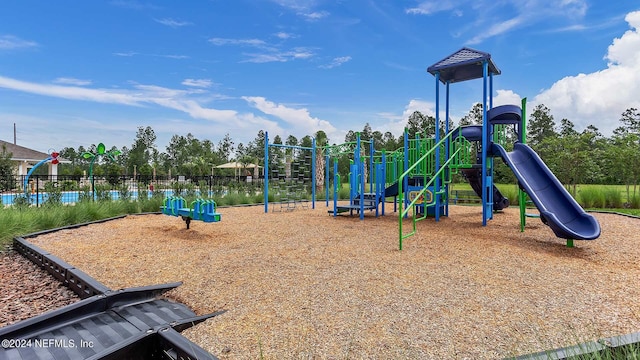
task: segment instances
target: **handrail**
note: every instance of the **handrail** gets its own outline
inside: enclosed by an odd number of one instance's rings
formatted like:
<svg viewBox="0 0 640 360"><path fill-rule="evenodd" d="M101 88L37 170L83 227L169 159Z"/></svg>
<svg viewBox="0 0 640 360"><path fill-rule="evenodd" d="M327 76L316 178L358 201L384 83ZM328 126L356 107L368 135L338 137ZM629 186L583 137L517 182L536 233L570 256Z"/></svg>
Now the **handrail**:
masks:
<svg viewBox="0 0 640 360"><path fill-rule="evenodd" d="M416 230L416 222L426 218L426 213L420 218L416 218L415 206L427 190L435 181L439 176L443 176L442 180L446 182L446 170L450 167L459 166L462 154L468 162L469 153L462 151L471 144L462 137L459 137L450 142L453 132L453 130L426 152L402 173L398 178L399 214L399 250L402 250L402 240L415 234ZM437 149L448 141L450 141L449 146L449 158L442 164L438 170L433 173L430 180L424 184L422 189L414 199L403 210L404 202L404 189L403 191L404 179L416 168L429 157L433 156ZM413 228L410 233L403 235L402 228L402 220L408 213L413 208L412 222ZM424 207L433 206L436 201L436 197L446 193L439 189L435 189L432 201L428 204L423 204ZM427 174L423 174L426 180Z"/></svg>

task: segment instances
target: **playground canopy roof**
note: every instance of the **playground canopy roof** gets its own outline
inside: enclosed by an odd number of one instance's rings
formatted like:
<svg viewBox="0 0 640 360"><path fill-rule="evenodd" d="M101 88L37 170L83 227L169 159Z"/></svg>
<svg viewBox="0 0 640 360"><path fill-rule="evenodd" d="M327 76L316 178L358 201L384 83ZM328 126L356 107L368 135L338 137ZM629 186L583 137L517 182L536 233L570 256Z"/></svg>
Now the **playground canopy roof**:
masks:
<svg viewBox="0 0 640 360"><path fill-rule="evenodd" d="M463 46L463 48L444 58L428 68L427 71L433 75L440 74L440 81L443 83L452 83L475 79L479 78L483 78L483 61L488 61L488 70L490 74L499 75L501 72L493 62L489 53L483 52L469 48Z"/></svg>
<svg viewBox="0 0 640 360"><path fill-rule="evenodd" d="M220 165L216 166L216 168L238 169L255 168L261 168L261 166L254 164L251 163L245 164L238 162L230 162Z"/></svg>

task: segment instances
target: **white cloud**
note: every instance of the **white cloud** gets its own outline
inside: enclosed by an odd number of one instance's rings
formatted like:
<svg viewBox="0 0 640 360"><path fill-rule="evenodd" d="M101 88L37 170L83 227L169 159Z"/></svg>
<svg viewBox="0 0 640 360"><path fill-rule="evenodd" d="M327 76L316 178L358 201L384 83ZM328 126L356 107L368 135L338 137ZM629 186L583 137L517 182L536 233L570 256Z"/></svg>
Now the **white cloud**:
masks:
<svg viewBox="0 0 640 360"><path fill-rule="evenodd" d="M303 48L297 48L290 51L272 51L265 53L245 53L243 54L249 58L241 62L261 63L274 62L286 62L291 60L302 59L306 59L314 56L314 53L307 49Z"/></svg>
<svg viewBox="0 0 640 360"><path fill-rule="evenodd" d="M340 66L347 62L348 62L352 59L351 56L345 56L341 57L337 57L333 59L331 63L325 65L321 65L318 67L325 69L329 69Z"/></svg>
<svg viewBox="0 0 640 360"><path fill-rule="evenodd" d="M261 51L259 52L246 52L242 54L247 57L240 62L262 63L273 62L285 62L300 59L307 59L313 57L314 53L311 49L303 47L297 47L286 50L279 45L272 45L260 39L240 39L218 38L212 38L208 41L217 46L231 45L240 46L246 46L253 47Z"/></svg>
<svg viewBox="0 0 640 360"><path fill-rule="evenodd" d="M273 35L280 39L284 40L296 37L295 35L290 33L284 32L278 32Z"/></svg>
<svg viewBox="0 0 640 360"><path fill-rule="evenodd" d="M389 131L396 136L403 133L410 115L417 111L418 111L427 116L435 116L435 102L427 101L416 99L410 99L401 114L385 112L376 114L380 117L387 120L387 122L383 124L378 128L373 130L378 130L384 133L384 132ZM441 112L441 119L444 119L444 112Z"/></svg>
<svg viewBox="0 0 640 360"><path fill-rule="evenodd" d="M190 58L190 57L186 55L168 54L147 54L135 52L134 51L130 51L128 52L120 52L112 53L112 55L122 57L144 56L158 57L163 58L176 59L180 60L182 59L186 59Z"/></svg>
<svg viewBox="0 0 640 360"><path fill-rule="evenodd" d="M257 109L265 114L273 116L287 123L289 126L285 131L287 130L298 135L314 134L317 130L323 130L330 138L336 135L339 131L328 121L311 116L309 110L305 108L294 108L288 107L282 104L277 104L262 97L249 97L247 96L242 98L251 106Z"/></svg>
<svg viewBox="0 0 640 360"><path fill-rule="evenodd" d="M92 82L89 80L85 80L73 78L63 77L58 77L60 78L56 78L53 82L59 84L72 85L81 86L90 85Z"/></svg>
<svg viewBox="0 0 640 360"><path fill-rule="evenodd" d="M449 12L451 16L459 17L465 14L470 14L466 25L451 35L456 38L468 34L473 34L466 44L478 44L489 38L505 34L517 29L528 27L542 23L556 24L557 31L570 31L585 30L589 28L580 23L584 18L588 9L587 0L528 0L524 1L516 0L499 1L487 0L429 0L421 1L414 7L405 9L406 14L431 16L443 12ZM499 14L510 14L508 18L501 18Z"/></svg>
<svg viewBox="0 0 640 360"><path fill-rule="evenodd" d="M106 89L90 89L78 87L31 83L0 76L0 87L24 92L73 100L79 100L92 101L104 103L112 103L128 105L141 105L142 101L141 98L127 93Z"/></svg>
<svg viewBox="0 0 640 360"><path fill-rule="evenodd" d="M219 38L212 38L207 41L213 44L218 46L229 45L240 45L245 46L262 47L267 45L265 41L258 39L241 39Z"/></svg>
<svg viewBox="0 0 640 360"><path fill-rule="evenodd" d="M166 54L165 54L152 54L151 56L166 58L182 60L180 59L186 59L190 58L189 56L185 55Z"/></svg>
<svg viewBox="0 0 640 360"><path fill-rule="evenodd" d="M173 28L177 28L185 26L194 25L191 22L175 20L170 18L165 18L161 19L153 19L157 22L163 25L168 26Z"/></svg>
<svg viewBox="0 0 640 360"><path fill-rule="evenodd" d="M131 51L127 52L119 52L113 53L114 56L127 57L131 57L137 55L138 55L138 53Z"/></svg>
<svg viewBox="0 0 640 360"><path fill-rule="evenodd" d="M330 13L326 11L313 11L315 12L305 13L299 13L309 21L316 21L326 17L330 15Z"/></svg>
<svg viewBox="0 0 640 360"><path fill-rule="evenodd" d="M36 47L39 45L33 41L24 40L12 35L2 35L0 38L0 50L11 50L15 49L24 48Z"/></svg>
<svg viewBox="0 0 640 360"><path fill-rule="evenodd" d="M497 90L497 95L493 99L493 106L508 105L521 105L521 96L511 90Z"/></svg>
<svg viewBox="0 0 640 360"><path fill-rule="evenodd" d="M57 98L132 106L142 106L155 105L185 113L192 118L211 121L224 125L225 129L245 129L252 127L277 129L277 124L265 118L249 113L240 113L235 110L224 110L205 107L196 99L192 95L202 96L204 90L200 89L178 90L153 85L133 84L133 89L90 89L82 87L32 83L0 76L0 88L4 88L28 93Z"/></svg>
<svg viewBox="0 0 640 360"><path fill-rule="evenodd" d="M120 7L125 8L136 10L155 10L159 9L159 7L150 3L143 3L138 1L132 0L114 0L109 3L112 5Z"/></svg>
<svg viewBox="0 0 640 360"><path fill-rule="evenodd" d="M625 32L621 37L614 39L612 44L608 48L605 58L609 61L607 68L590 74L581 74L566 77L556 82L548 89L543 91L533 99L532 104L543 104L550 108L557 122L564 117L574 122L577 128L583 128L589 125L593 125L599 128L603 133L608 134L619 125L619 119L623 111L631 107L640 108L640 52L640 11L628 13L625 18L631 29Z"/></svg>
<svg viewBox="0 0 640 360"><path fill-rule="evenodd" d="M453 1L443 0L441 1L425 1L421 2L418 6L411 8L406 9L405 11L407 14L428 15L438 12L451 10L458 6Z"/></svg>
<svg viewBox="0 0 640 360"><path fill-rule="evenodd" d="M523 23L524 19L521 17L514 18L491 25L487 31L480 34L467 41L466 43L471 45L480 43L486 39L505 33L517 27Z"/></svg>
<svg viewBox="0 0 640 360"><path fill-rule="evenodd" d="M317 4L317 0L271 0L281 6L288 9L295 11L296 15L300 16L304 18L308 21L316 21L320 19L324 18L330 15L330 13L326 11L322 10L314 10Z"/></svg>
<svg viewBox="0 0 640 360"><path fill-rule="evenodd" d="M208 88L212 86L213 84L212 80L208 79L185 79L182 83L182 85L194 87L204 88Z"/></svg>

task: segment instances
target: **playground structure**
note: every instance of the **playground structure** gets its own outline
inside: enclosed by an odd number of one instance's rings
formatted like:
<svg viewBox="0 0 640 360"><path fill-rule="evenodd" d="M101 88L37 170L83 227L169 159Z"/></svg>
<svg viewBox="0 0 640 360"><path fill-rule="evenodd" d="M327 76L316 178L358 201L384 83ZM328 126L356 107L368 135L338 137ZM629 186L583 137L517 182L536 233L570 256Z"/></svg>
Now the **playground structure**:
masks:
<svg viewBox="0 0 640 360"><path fill-rule="evenodd" d="M311 190L311 207L315 210L316 186L316 140L312 139L312 147L277 144L270 144L268 132L265 132L264 164L264 211L268 214L270 190L275 200L274 205L272 211L290 211L299 206L304 209L308 207L307 192Z"/></svg>
<svg viewBox="0 0 640 360"><path fill-rule="evenodd" d="M161 208L161 212L166 215L179 216L185 221L187 230L189 228L192 220L202 221L206 223L217 222L221 221L221 214L216 212L216 204L214 200L208 199L197 199L191 203L189 207L186 207L186 200L179 196L170 196L164 199L164 204Z"/></svg>
<svg viewBox="0 0 640 360"><path fill-rule="evenodd" d="M452 173L460 170L481 200L483 227L493 218L493 213L509 206L509 200L503 196L493 183L494 157L501 158L515 174L520 190L521 228L523 232L526 221L525 199L527 195L540 212L539 217L544 224L550 227L557 237L567 239L567 246L573 246L573 240L593 240L600 236L600 226L593 216L583 210L534 151L526 145L526 99L523 99L522 106L512 105L493 106L493 76L501 73L492 60L490 54L467 48L463 48L426 69L436 78L435 134L433 138L419 137L410 140L405 130L404 147L393 152L375 151L373 141L361 141L359 133L355 142L324 147L323 152L326 159L326 202L329 207L329 182L333 177L333 210L328 211L334 216L348 212L352 215L356 212L363 220L365 211L375 211L375 215L384 215L384 205L380 211L379 206L389 197L394 197L394 211L398 211L399 225L399 250L404 239L416 233L416 223L432 215L438 222L441 216L448 216L448 193ZM445 118L449 120L450 98L450 84L479 78L483 78L482 125L464 126L451 130L447 120L441 129L440 108L440 83L445 84ZM338 187L342 185L338 169L338 155L352 153L349 176L350 192L348 205L337 204ZM403 219L411 217L412 230L407 233L403 232ZM509 130L512 134L513 150L509 151Z"/></svg>

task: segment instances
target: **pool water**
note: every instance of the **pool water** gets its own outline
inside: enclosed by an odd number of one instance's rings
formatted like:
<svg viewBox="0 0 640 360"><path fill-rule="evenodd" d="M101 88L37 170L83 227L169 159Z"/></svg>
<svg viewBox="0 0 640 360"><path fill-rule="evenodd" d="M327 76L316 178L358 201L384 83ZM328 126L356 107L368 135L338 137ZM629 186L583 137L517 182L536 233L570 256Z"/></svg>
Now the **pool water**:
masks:
<svg viewBox="0 0 640 360"><path fill-rule="evenodd" d="M63 204L70 204L78 202L80 192L76 191L63 191L61 200ZM49 196L48 193L41 192L37 194L31 194L30 197L31 204L43 204ZM8 194L2 194L2 205L12 205L17 197L25 195L21 193L12 193ZM120 198L120 193L116 190L110 190L111 199L116 200ZM133 190L130 192L132 200L137 200L138 196L138 190ZM173 190L164 190L165 196L170 196L173 194ZM152 191L147 191L148 198L152 196Z"/></svg>

